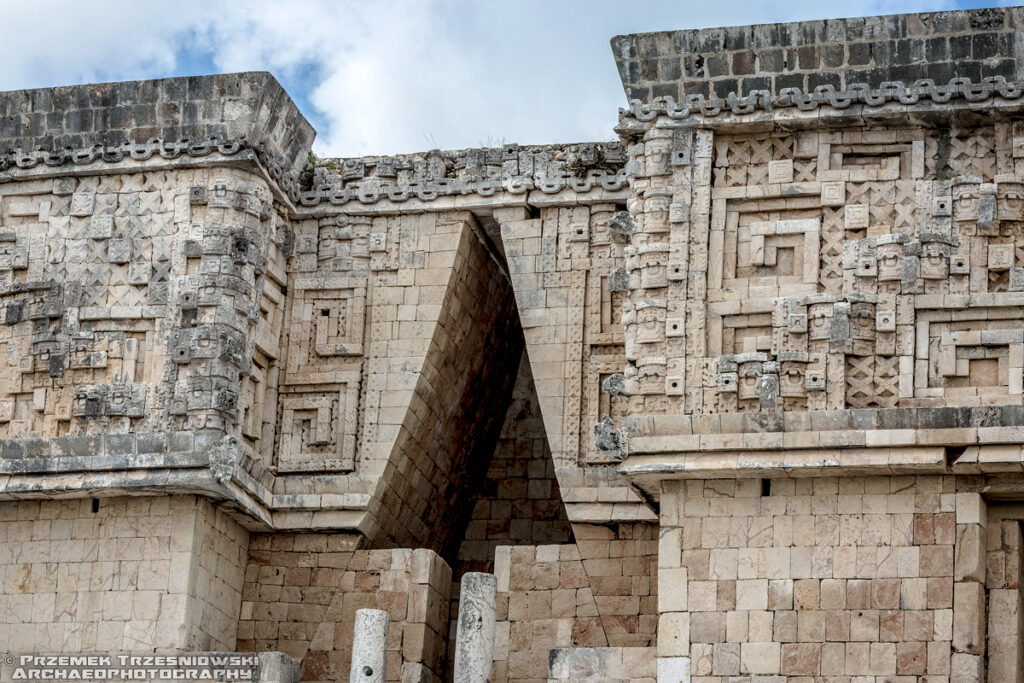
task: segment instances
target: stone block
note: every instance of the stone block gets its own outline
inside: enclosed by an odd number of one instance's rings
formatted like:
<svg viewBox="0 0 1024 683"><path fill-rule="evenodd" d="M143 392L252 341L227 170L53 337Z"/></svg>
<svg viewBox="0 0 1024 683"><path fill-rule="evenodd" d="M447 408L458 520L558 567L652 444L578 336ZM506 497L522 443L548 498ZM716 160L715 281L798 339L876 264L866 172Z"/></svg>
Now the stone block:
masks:
<svg viewBox="0 0 1024 683"><path fill-rule="evenodd" d="M971 581L954 583L954 598L952 643L954 651L959 653L980 654L984 653L986 616L985 607L985 590L983 584Z"/></svg>
<svg viewBox="0 0 1024 683"><path fill-rule="evenodd" d="M765 675L779 674L781 669L781 644L772 642L750 642L741 644L740 669L742 674Z"/></svg>
<svg viewBox="0 0 1024 683"><path fill-rule="evenodd" d="M687 683L691 680L690 665L690 657L663 657L659 656L657 660L657 680L672 683Z"/></svg>
<svg viewBox="0 0 1024 683"><path fill-rule="evenodd" d="M979 524L958 524L956 530L954 577L955 581L969 581L984 583L985 579L985 562L986 558L984 534L983 527Z"/></svg>
<svg viewBox="0 0 1024 683"><path fill-rule="evenodd" d="M683 612L688 610L687 589L688 572L686 568L680 567L673 568L659 568L658 573L658 604L659 612Z"/></svg>
<svg viewBox="0 0 1024 683"><path fill-rule="evenodd" d="M949 677L950 683L968 683L984 680L984 659L979 655L974 655L957 652L952 655L951 660Z"/></svg>
<svg viewBox="0 0 1024 683"><path fill-rule="evenodd" d="M689 655L690 647L690 613L664 613L659 616L658 631L658 657L685 657Z"/></svg>

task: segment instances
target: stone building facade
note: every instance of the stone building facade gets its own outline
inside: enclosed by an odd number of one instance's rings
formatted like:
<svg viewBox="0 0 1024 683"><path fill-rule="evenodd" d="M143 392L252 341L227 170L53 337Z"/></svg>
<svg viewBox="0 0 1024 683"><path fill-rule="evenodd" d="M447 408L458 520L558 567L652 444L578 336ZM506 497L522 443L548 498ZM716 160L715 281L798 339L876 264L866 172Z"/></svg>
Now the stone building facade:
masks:
<svg viewBox="0 0 1024 683"><path fill-rule="evenodd" d="M251 73L0 93L0 649L10 652L281 652L299 661L301 681L346 680L356 610L372 606L390 613L387 680L441 681L451 676L460 576L467 571L493 571L499 588L493 681L612 680L718 683L1013 683L1024 680L1020 526L1024 511L1024 8L1003 8L618 36L611 45L627 97L613 142L440 151L392 157L320 159L309 153L315 132L271 75Z"/></svg>

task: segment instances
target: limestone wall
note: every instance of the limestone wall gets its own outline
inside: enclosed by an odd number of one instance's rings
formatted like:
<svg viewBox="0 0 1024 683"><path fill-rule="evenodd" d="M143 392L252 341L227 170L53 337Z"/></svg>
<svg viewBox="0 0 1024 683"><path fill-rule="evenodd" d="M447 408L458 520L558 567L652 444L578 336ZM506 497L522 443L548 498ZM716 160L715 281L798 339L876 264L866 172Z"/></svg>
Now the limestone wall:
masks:
<svg viewBox="0 0 1024 683"><path fill-rule="evenodd" d="M473 485L476 495L463 540L457 555L453 576L457 582L466 571L494 572L495 549L502 545L538 545L561 544L570 541L572 533L561 498L534 385L529 360L524 354L520 362L511 399L490 464L479 486Z"/></svg>
<svg viewBox="0 0 1024 683"><path fill-rule="evenodd" d="M449 530L465 522L471 494L465 486L479 476L500 430L503 414L493 406L504 406L510 393L521 349L513 313L510 286L467 215L449 214L397 221L377 219L377 225L392 223L391 236L425 247L419 254L427 266L416 272L416 279L375 293L374 324L381 333L380 373L371 373L368 411L374 412L373 400L381 404L369 433L377 435L377 462L370 466L382 470L366 531L373 543L425 546L453 557L458 548Z"/></svg>
<svg viewBox="0 0 1024 683"><path fill-rule="evenodd" d="M657 643L657 528L648 524L622 524L615 528L587 525L574 525L575 544L498 547L495 571L498 579L498 618L495 654L494 681L547 679L552 664L549 653L557 649L580 648L624 648L634 654ZM606 663L598 667L596 675L612 675L612 666ZM641 670L628 675L639 679L652 675ZM622 655L617 651L613 658L622 661Z"/></svg>
<svg viewBox="0 0 1024 683"><path fill-rule="evenodd" d="M759 480L690 481L666 484L662 535L659 550L659 658L689 657L694 680L710 683L741 675L785 676L790 678L832 676L899 676L916 682L954 675L953 680L978 680L985 643L984 549L985 507L976 493L958 493L952 477L876 478L773 480L765 496Z"/></svg>
<svg viewBox="0 0 1024 683"><path fill-rule="evenodd" d="M189 569L186 620L191 626L186 639L186 648L193 651L232 651L236 649L236 638L240 615L241 596L248 555L249 532L221 509L216 508L204 499L198 499L191 535L192 556Z"/></svg>
<svg viewBox="0 0 1024 683"><path fill-rule="evenodd" d="M0 268L6 302L4 334L10 345L3 373L3 427L7 448L22 445L21 458L52 455L45 442L22 444L17 438L92 435L94 439L58 442L54 456L108 455L137 454L139 436L104 440L103 436L174 430L225 429L237 402L239 370L245 370L243 359L233 357L235 378L224 369L208 367L229 339L244 355L251 306L257 303L268 258L269 188L255 176L235 171L199 171L134 173L9 183L4 187L0 218L6 231L5 266ZM187 386L211 401L205 406L196 398L189 404ZM163 443L144 443L142 448L168 450L166 435ZM177 332L159 324L172 318ZM231 296L230 307L217 299L220 295ZM203 197L189 201L193 186ZM244 200L250 213L233 207ZM217 382L217 388L197 386Z"/></svg>
<svg viewBox="0 0 1024 683"><path fill-rule="evenodd" d="M49 477L48 487L72 491L109 486L108 470L132 472L119 482L124 489L158 481L206 491L229 483L236 464L245 472L247 490L266 499L267 468L273 464L276 429L276 376L272 367L280 353L277 294L285 281L281 243L291 232L273 208L270 186L259 176L236 169L150 170L126 161L122 174L49 177L5 183L0 201L0 217L7 240L1 273L6 356L0 363L0 427L3 471L16 474L3 485L9 496L32 486L37 477ZM173 467L171 474L154 479L154 469Z"/></svg>
<svg viewBox="0 0 1024 683"><path fill-rule="evenodd" d="M248 532L204 500L188 495L0 503L3 583L0 612L6 615L0 629L4 646L12 652L166 652L196 650L234 650Z"/></svg>
<svg viewBox="0 0 1024 683"><path fill-rule="evenodd" d="M590 205L544 207L535 218L516 208L496 211L527 348L544 423L569 521L577 522L653 520L654 516L611 466L616 463L622 452L600 448L594 438L594 427L606 416L616 424L626 413L627 401L622 392L605 383L622 370L626 337L618 311L626 298L627 284L620 275L626 256L626 243L617 225L624 213L616 203L597 203Z"/></svg>
<svg viewBox="0 0 1024 683"><path fill-rule="evenodd" d="M0 198L0 295L10 358L0 366L0 472L14 475L0 483L6 496L19 497L42 486L79 495L113 487L119 492L159 485L224 500L262 529L355 530L377 545L426 545L455 557L473 506L466 482L481 478L495 440L519 355L520 318L543 315L536 293L513 303L501 223L523 213L526 199L546 204L547 250L560 239L557 258L542 263L555 304L572 289L572 316L579 316L586 291L594 339L585 343L574 334L566 359L596 354L564 389L543 353L534 359L543 396L548 444L574 443L559 473L574 504L596 504L583 517L630 520L654 518L605 466L583 481L591 418L600 419L600 380L616 361L615 302L601 294L601 281L568 274L567 265L586 254L592 203L598 244L593 253L602 278L620 255L608 241L607 215L625 195L624 148L616 143L519 147L345 160L320 160L300 169L313 133L269 74L234 75L12 92L1 96ZM514 271L534 257L513 244ZM557 315L555 336L567 339L569 319ZM436 510L451 526L423 521L426 510ZM599 502L581 491L606 487Z"/></svg>
<svg viewBox="0 0 1024 683"><path fill-rule="evenodd" d="M654 648L633 647L629 648L582 647L570 649L552 649L548 681L596 682L614 680L635 683L653 683L656 679Z"/></svg>
<svg viewBox="0 0 1024 683"><path fill-rule="evenodd" d="M994 683L1009 683L1018 681L1024 668L1024 652L1020 645L1024 630L1021 588L1021 528L1017 511L1010 507L990 507L988 516L986 582L988 605L986 668L988 680Z"/></svg>
<svg viewBox="0 0 1024 683"><path fill-rule="evenodd" d="M817 60L834 48L809 48L821 31L832 31L848 59L858 54L861 28L883 38L899 35L911 52L925 37L935 50L964 43L947 32L974 32L979 50L991 48L1014 24L1016 12L993 11L789 25L779 48L799 44L800 74L772 73L777 93L745 93L729 78L713 80L715 102L702 98L710 84L672 77L686 101L658 98L624 74L624 85L647 100L622 113L619 128L629 145L628 300L622 307L627 365L618 383L627 399L624 417L597 435L609 452L628 451L621 471L661 504L659 656L663 666L685 668L705 682L747 675L800 677L859 676L981 680L988 655L994 680L1012 679L1018 670L1013 635L986 640L986 622L1016 635L1019 597L1011 586L985 590L984 541L986 497L1016 488L1022 420L1017 348L1020 269L1014 255L1019 223L1020 126L1008 119L972 120L956 113L975 101L961 87L918 82L912 104L905 83L874 90L852 85L861 75L847 63L834 64L844 80L831 84ZM676 36L698 53L716 45L711 68L722 67L734 41L738 51L784 27L750 27ZM950 69L938 59L909 68L883 42L872 43L871 55L893 73ZM681 49L661 34L633 37L653 58ZM933 94L944 106L919 119L911 112ZM858 118L834 97L843 87L858 101ZM981 91L1001 99L993 78ZM902 95L906 110L885 105ZM999 101L1015 112L1014 93ZM990 59L987 69L1009 66Z"/></svg>
<svg viewBox="0 0 1024 683"><path fill-rule="evenodd" d="M629 376L630 412L656 414L760 413L769 432L774 414L826 410L1019 404L1016 360L1000 361L999 339L1012 346L1016 289L1008 279L1017 262L988 260L1006 250L993 230L1013 231L1011 213L991 225L971 207L983 182L993 198L1014 186L1015 159L1009 152L1010 126L1001 123L994 128L879 128L777 136L721 135L702 130L692 139L693 165L667 165L668 151L680 136L665 130L651 130L636 189L646 197L634 204L641 223L632 239L638 256L632 265L634 291L627 317ZM970 420L943 419L927 410L918 413L937 427L971 426ZM715 427L694 421L694 431L745 431L734 418ZM662 277L684 253L688 249L688 275ZM669 222L669 205L688 207L681 222ZM789 429L813 431L813 425L794 421ZM866 429L885 428L877 418L863 422ZM682 337L670 332L672 322L687 327ZM666 356L666 366L647 367ZM915 415L913 427L929 426ZM981 326L991 331L981 341ZM952 313L969 305L970 313Z"/></svg>
<svg viewBox="0 0 1024 683"><path fill-rule="evenodd" d="M391 619L387 651L387 680L441 681L446 648L447 612L451 574L448 565L430 550L353 550L352 538L344 535L261 534L253 536L244 586L238 649L245 651L281 651L302 661L301 679L305 681L335 681L348 679L356 610L369 608L387 611Z"/></svg>
<svg viewBox="0 0 1024 683"><path fill-rule="evenodd" d="M337 217L293 222L269 178L237 168L163 161L158 169L132 157L115 162L121 173L56 174L47 169L24 169L27 177L3 184L0 218L7 244L0 267L7 357L0 367L0 469L15 475L1 484L8 496L33 489L41 476L53 490L85 491L112 486L107 470L131 472L116 484L126 490L156 483L231 499L263 526L360 529L366 535L408 545L455 543L459 540L409 514L426 504L455 505L452 521L464 522L461 485L447 491L444 475L482 460L496 438L501 414L488 406L505 403L520 344L508 283L482 231L468 213L429 214L400 218ZM402 523L385 531L366 513L378 486L396 515L383 514L384 521ZM420 469L420 477L403 484L393 475L408 459ZM398 502L422 495L419 508ZM443 452L449 460L430 461Z"/></svg>

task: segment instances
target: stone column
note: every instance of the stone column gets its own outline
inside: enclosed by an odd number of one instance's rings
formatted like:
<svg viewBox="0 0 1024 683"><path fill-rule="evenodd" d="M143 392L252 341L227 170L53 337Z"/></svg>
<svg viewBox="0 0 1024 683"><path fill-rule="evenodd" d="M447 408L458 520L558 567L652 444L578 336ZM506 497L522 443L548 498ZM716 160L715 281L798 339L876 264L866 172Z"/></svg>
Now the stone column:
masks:
<svg viewBox="0 0 1024 683"><path fill-rule="evenodd" d="M373 609L361 609L356 612L350 673L350 683L384 683L386 655L389 625L389 616L387 612Z"/></svg>
<svg viewBox="0 0 1024 683"><path fill-rule="evenodd" d="M494 574L470 572L464 575L461 584L460 601L454 667L454 683L489 683L492 671L495 631L497 581Z"/></svg>
<svg viewBox="0 0 1024 683"><path fill-rule="evenodd" d="M259 683L299 683L300 661L279 652L263 652L258 654L259 662Z"/></svg>

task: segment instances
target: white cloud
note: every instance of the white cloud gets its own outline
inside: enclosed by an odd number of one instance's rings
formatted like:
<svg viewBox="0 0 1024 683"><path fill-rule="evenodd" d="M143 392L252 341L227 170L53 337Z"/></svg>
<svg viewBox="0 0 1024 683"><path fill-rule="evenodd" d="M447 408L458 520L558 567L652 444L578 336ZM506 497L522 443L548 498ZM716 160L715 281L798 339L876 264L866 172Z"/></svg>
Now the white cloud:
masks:
<svg viewBox="0 0 1024 683"><path fill-rule="evenodd" d="M324 0L218 0L176 0L173 6L118 0L105 2L101 13L94 4L48 1L5 6L5 64L0 76L0 90L110 79L132 79L179 73L190 65L189 52L198 49L219 71L270 70L292 83L308 83L308 92L296 93L317 110L306 112L321 121L317 152L342 156L499 144L503 142L540 143L612 138L617 108L625 102L607 42L612 35L646 31L945 9L953 0L851 0L840 7L802 0L783 4L733 0L712 3L592 0L522 0L512 3L459 0L379 0L373 3Z"/></svg>
<svg viewBox="0 0 1024 683"><path fill-rule="evenodd" d="M29 2L2 2L3 24L3 66L0 70L0 90L43 87L101 80L145 78L153 73L172 73L178 61L177 48L183 32L203 21L211 13L200 0L176 0L173 12L166 5L130 0L107 0L101 10L96 3L53 0L34 0Z"/></svg>

